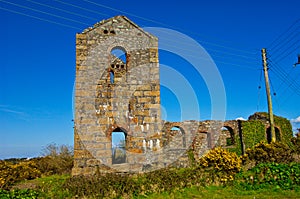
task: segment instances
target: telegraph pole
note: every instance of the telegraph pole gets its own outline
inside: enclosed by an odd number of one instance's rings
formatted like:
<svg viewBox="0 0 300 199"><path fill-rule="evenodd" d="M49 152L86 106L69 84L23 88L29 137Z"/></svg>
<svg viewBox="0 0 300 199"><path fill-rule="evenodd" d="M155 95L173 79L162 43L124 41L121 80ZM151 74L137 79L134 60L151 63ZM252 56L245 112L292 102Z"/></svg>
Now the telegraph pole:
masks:
<svg viewBox="0 0 300 199"><path fill-rule="evenodd" d="M272 105L272 101L270 91L269 79L268 74L268 70L267 55L266 50L264 47L261 51L262 53L263 67L265 80L265 84L267 97L268 105L269 119L271 131L271 142L275 142L276 140L275 129L274 125L274 121Z"/></svg>

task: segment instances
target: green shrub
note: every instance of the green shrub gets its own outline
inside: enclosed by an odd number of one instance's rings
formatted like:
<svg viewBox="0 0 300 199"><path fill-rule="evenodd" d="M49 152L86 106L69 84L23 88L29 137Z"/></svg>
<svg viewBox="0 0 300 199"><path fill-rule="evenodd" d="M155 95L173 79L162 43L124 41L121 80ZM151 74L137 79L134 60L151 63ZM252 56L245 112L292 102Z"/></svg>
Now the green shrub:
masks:
<svg viewBox="0 0 300 199"><path fill-rule="evenodd" d="M39 192L35 190L26 189L24 190L14 190L10 191L2 190L0 188L0 198L3 199L9 199L14 198L19 199L17 198L24 199L34 199L38 198Z"/></svg>
<svg viewBox="0 0 300 199"><path fill-rule="evenodd" d="M293 151L286 145L280 142L271 143L269 144L264 142L260 142L260 143L256 145L252 148L246 150L246 154L243 157L243 162L246 164L250 161L254 162L255 164L256 165L260 163L272 162L279 163L289 163L294 161L293 155Z"/></svg>
<svg viewBox="0 0 300 199"><path fill-rule="evenodd" d="M46 175L46 176L54 174L70 174L73 166L73 153L71 148L64 145L59 147L55 145L48 145L45 151L45 157L34 158L29 160L25 159L12 159L1 161L0 159L0 189L9 189L11 186L20 181L34 179L42 175Z"/></svg>
<svg viewBox="0 0 300 199"><path fill-rule="evenodd" d="M294 163L287 164L277 163L261 163L249 170L244 172L239 173L237 176L237 180L236 185L244 189L251 190L255 189L268 188L294 189L299 187L300 183L300 164Z"/></svg>
<svg viewBox="0 0 300 199"><path fill-rule="evenodd" d="M294 136L291 140L294 152L297 154L300 154L300 133L297 133L295 138Z"/></svg>
<svg viewBox="0 0 300 199"><path fill-rule="evenodd" d="M67 189L71 195L80 197L87 196L94 198L113 198L124 197L126 198L134 196L155 193L161 193L165 191L169 191L174 190L181 188L190 187L193 185L204 185L208 176L202 170L198 168L180 169L170 168L166 168L142 174L115 174L113 173L101 174L93 176L76 176L72 177L66 181L63 187L66 191Z"/></svg>
<svg viewBox="0 0 300 199"><path fill-rule="evenodd" d="M217 148L210 151L207 155L202 158L197 166L190 168L167 168L153 171L148 173L140 174L116 174L112 173L100 174L93 176L75 176L67 179L62 189L69 190L70 195L81 197L101 198L105 197L112 198L124 197L126 198L134 196L155 193L169 192L175 190L193 186L206 185L218 183L223 183L229 180L232 180L235 173L239 171L241 167L241 161L235 153L231 153L221 148Z"/></svg>
<svg viewBox="0 0 300 199"><path fill-rule="evenodd" d="M41 172L42 174L47 176L57 174L70 174L73 167L73 151L71 147L65 145L57 146L54 144L49 144L44 150L44 157L34 158L33 160L36 164L38 168Z"/></svg>

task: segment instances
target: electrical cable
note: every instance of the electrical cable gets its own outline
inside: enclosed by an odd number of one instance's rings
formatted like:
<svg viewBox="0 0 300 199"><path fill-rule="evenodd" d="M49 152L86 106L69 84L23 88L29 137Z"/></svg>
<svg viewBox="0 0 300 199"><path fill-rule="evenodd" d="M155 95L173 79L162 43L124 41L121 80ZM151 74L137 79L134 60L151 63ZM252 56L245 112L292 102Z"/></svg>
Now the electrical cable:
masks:
<svg viewBox="0 0 300 199"><path fill-rule="evenodd" d="M54 21L42 18L27 14L13 10L1 7L0 8L2 10L3 10L13 13L29 17L42 21L54 24L61 26L62 26L74 29L79 30L80 28L74 26L68 25Z"/></svg>
<svg viewBox="0 0 300 199"><path fill-rule="evenodd" d="M274 73L281 81L287 85L289 89L291 89L295 92L300 96L300 87L298 83L289 79L288 78L288 74L286 74L278 69L278 68L273 67L269 69L274 72Z"/></svg>
<svg viewBox="0 0 300 199"><path fill-rule="evenodd" d="M284 59L288 56L292 54L292 53L296 51L296 49L300 49L300 45L297 46L287 53L283 54L280 55L282 56L280 56L276 59L274 60L278 62ZM300 39L298 41L297 39L297 43L296 41L292 46L289 47L295 46L294 45L299 42L300 44Z"/></svg>
<svg viewBox="0 0 300 199"><path fill-rule="evenodd" d="M29 7L18 4L13 3L2 0L0 0L0 1L20 7L35 11L36 12L42 13L45 14L59 18L77 23L88 25L87 23L80 22L76 20L70 19L65 17L59 16L55 14L50 13L41 11L33 8L29 8ZM27 0L27 1L40 5L61 11L67 13L71 14L75 14L82 17L83 15L78 14L62 9L45 4L39 3L31 0ZM218 52L229 55L232 55L247 59L256 59L251 57L235 53L232 53L218 50L212 49L209 50L213 51ZM73 4L68 3L58 0L54 0L54 1L67 5L91 12L93 12L98 14L105 15L105 14L80 7ZM206 43L208 43L207 44L216 46L233 50L237 50L241 51L246 52L246 51L229 47L228 47L213 43L204 41L201 42ZM103 6L108 9L112 9L116 11L117 9L112 8L98 3L94 3L96 4L94 5ZM137 16L138 15L135 15L133 16L138 17L142 19L147 20L146 18ZM149 20L155 23L161 23L153 20ZM84 0L87 2L92 3L92 1L88 1ZM84 17L87 18L92 18L90 17ZM125 12L127 14L131 14L126 12Z"/></svg>
<svg viewBox="0 0 300 199"><path fill-rule="evenodd" d="M219 61L214 59L215 63L216 62L232 65L233 66L237 66L241 68L245 68L253 70L257 70L257 68L248 67L246 66L233 63L226 62L222 61ZM177 45L173 45L175 44L173 42L170 46L170 44L165 44L163 45L168 46L174 49L178 48L178 49L187 51L187 52L191 51L189 52L193 53L195 52L190 49L183 49ZM197 59L207 60L211 60L209 58L205 58L190 54L189 55L189 56Z"/></svg>
<svg viewBox="0 0 300 199"><path fill-rule="evenodd" d="M283 72L281 72L285 78L283 82L289 81L286 79L290 76L288 75L292 73L291 72L293 69L293 67L290 67L290 69L287 73ZM278 68L282 68L277 64L273 64L276 66L273 66L277 69ZM278 91L281 90L281 89L283 85L282 83L278 89ZM273 63L273 61L271 60L272 65ZM279 69L278 69L278 70L282 71Z"/></svg>
<svg viewBox="0 0 300 199"><path fill-rule="evenodd" d="M45 4L30 0L26 0L26 1L39 5L53 9L63 12L77 16L82 17L87 19L96 20L98 19L94 18L83 15L76 13L66 10L62 9L52 6Z"/></svg>
<svg viewBox="0 0 300 199"><path fill-rule="evenodd" d="M289 87L287 88L293 89L293 91L298 93L300 96L300 92L299 88L300 88L298 83L291 81L293 80L287 79L288 75L280 72L278 69L275 69L275 71L272 67L271 71L273 71L276 76L281 79L282 83L284 83Z"/></svg>
<svg viewBox="0 0 300 199"><path fill-rule="evenodd" d="M242 58L247 58L247 59L251 58L255 60L255 58L247 56L240 55L240 54L224 52L219 50L209 49L207 50L215 52L222 54L222 53L225 54L233 56L236 56ZM217 60L215 61L219 63L228 64L233 66L237 66L243 68L252 69L257 70L257 69L249 67L245 67L244 65L240 65L235 63L222 61ZM63 2L59 0L53 0L59 2L73 6L75 6L74 4L70 4ZM231 58L227 56L214 55L216 57L227 58ZM253 63L251 64L255 63L250 61L245 61L248 63ZM33 2L35 1L29 0L28 0L26 1ZM81 7L80 7L81 9L83 8ZM45 5L48 6L50 5ZM39 2L38 4L40 4ZM89 9L88 11L90 11ZM102 14L101 12L100 14ZM244 60L243 62L245 62Z"/></svg>
<svg viewBox="0 0 300 199"><path fill-rule="evenodd" d="M271 44L267 47L271 49L273 44L277 42L281 37L293 28L293 26L294 26L298 23L300 22L300 18L296 20L293 24L288 27L286 31L285 31L281 34L272 42L271 43Z"/></svg>
<svg viewBox="0 0 300 199"><path fill-rule="evenodd" d="M236 66L244 68L252 69L254 68L246 67L244 65L240 65L235 63L231 63L222 61L216 61L219 63L230 64L228 65ZM229 55L241 57L246 58L246 57L238 54L232 53L226 53L226 52L223 54L227 54ZM17 5L19 6L36 11L38 10L31 8L29 8L25 6ZM211 49L208 50L218 52L220 53L224 53L222 51ZM40 5L42 5L47 7L50 5L43 4ZM228 57L221 56L217 56L217 57L228 58ZM253 64L254 63L250 61L246 61L246 62L251 63ZM29 0L26 1L33 2L35 1ZM78 23L78 21L73 20L73 21ZM61 18L63 18L57 15L54 15L59 17ZM50 20L43 20L46 21L52 21ZM5 2L7 1L0 0L1 1ZM58 1L60 2L62 1L56 0L54 1ZM51 8L55 8L51 6L50 6ZM48 14L52 15L53 14L47 13ZM34 3L40 4L36 2ZM37 12L41 12L43 11L39 11ZM249 56L247 57L248 59L249 57ZM38 18L41 19L43 18ZM65 26L68 27L70 26ZM175 47L174 45L173 47ZM189 50L188 48L187 50ZM253 59L255 59L254 57ZM255 68L254 70L256 70Z"/></svg>
<svg viewBox="0 0 300 199"><path fill-rule="evenodd" d="M262 83L262 76L263 70L260 70L260 75L258 87L258 93L257 108L257 113L259 111L260 97L261 88L262 86L261 87Z"/></svg>
<svg viewBox="0 0 300 199"><path fill-rule="evenodd" d="M293 79L288 82L290 83L286 86L289 88L293 87L294 89L296 88L296 91L293 92L293 94L297 93L299 95L300 92L296 92L299 91L300 86L295 80L300 74L300 72L296 74ZM281 95L286 97L287 98L288 98L287 95L284 94L289 90L287 89L285 89L283 93ZM295 83L296 85L297 87L295 87Z"/></svg>
<svg viewBox="0 0 300 199"><path fill-rule="evenodd" d="M88 0L81 0L83 1L103 8L109 9L116 12L120 12L120 13L135 17L139 19L153 23L167 27L168 27L179 30L184 32L186 30L179 29L178 27L174 27L164 23L154 20L139 16L138 15L127 12L117 9L101 4L97 2L98 3ZM237 49L229 47L232 51L233 50L241 51L246 53L254 55L257 54L256 51L249 51ZM228 48L228 47L218 44L213 44L221 47L229 49ZM190 33L201 36L199 33L188 32ZM55 1L59 1L60 3L60 0L53 0Z"/></svg>
<svg viewBox="0 0 300 199"><path fill-rule="evenodd" d="M272 48L268 48L272 51L275 52L279 51L279 50L284 48L289 42L290 44L290 41L293 41L295 37L297 37L299 34L299 29L298 30L294 30L290 33L289 34L288 36L274 47ZM300 26L297 27L298 29Z"/></svg>
<svg viewBox="0 0 300 199"><path fill-rule="evenodd" d="M62 4L66 5L82 10L93 13L98 14L104 16L110 17L110 15L106 14L100 12L85 8L69 3L63 2L65 1L57 0L52 0Z"/></svg>
<svg viewBox="0 0 300 199"><path fill-rule="evenodd" d="M32 8L22 5L6 1L2 0L0 0L0 2L3 2L7 4L13 5L18 7L23 8L34 11L40 13L44 14L58 18L73 22L79 23L85 25L89 25L89 24L77 21L77 20L70 19L65 17L60 16L50 13L42 11Z"/></svg>
<svg viewBox="0 0 300 199"><path fill-rule="evenodd" d="M252 57L244 55L228 52L217 50L209 48L204 48L207 49L209 51L219 52L223 54L231 55L242 58L249 60L250 59L256 60L256 58L254 57ZM180 44L184 44L188 46L194 46L194 44L191 44L184 41L183 42L180 40L175 40L177 41L171 40L173 39L168 39L168 37L163 39L165 40L163 41L170 41L170 43L174 44L175 41L176 44L177 45L173 47L178 48L177 46L183 46ZM173 36L169 34L173 34L167 31L163 30L159 30L159 31L170 35L171 36ZM192 52L193 52L193 51L189 49L185 49ZM199 41L195 39L198 43L202 43L200 42Z"/></svg>

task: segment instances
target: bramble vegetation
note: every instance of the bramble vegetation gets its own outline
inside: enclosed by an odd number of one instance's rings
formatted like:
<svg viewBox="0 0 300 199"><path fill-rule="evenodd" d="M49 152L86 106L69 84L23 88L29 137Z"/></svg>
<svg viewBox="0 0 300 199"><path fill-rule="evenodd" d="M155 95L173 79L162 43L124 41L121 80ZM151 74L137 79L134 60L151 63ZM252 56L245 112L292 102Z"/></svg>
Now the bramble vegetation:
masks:
<svg viewBox="0 0 300 199"><path fill-rule="evenodd" d="M17 182L27 179L28 180L36 178L41 176L41 172L37 169L37 165L33 162L28 160L15 164L10 163L5 161L0 161L0 188L3 189L7 189L12 185Z"/></svg>
<svg viewBox="0 0 300 199"><path fill-rule="evenodd" d="M296 135L296 137L293 137L291 141L292 142L292 146L291 148L293 149L294 153L298 155L299 157L300 153L300 129L298 129L299 131Z"/></svg>
<svg viewBox="0 0 300 199"><path fill-rule="evenodd" d="M26 180L31 180L42 176L46 176L56 174L61 174L70 173L73 165L73 155L72 150L68 147L63 145L59 147L53 144L51 144L46 147L45 152L45 157L34 158L29 160L25 159L20 160L14 159L7 161L0 160L0 189L9 189L13 185L19 182Z"/></svg>
<svg viewBox="0 0 300 199"><path fill-rule="evenodd" d="M276 163L261 163L249 170L238 174L236 184L241 188L248 190L255 190L265 188L270 188L270 189L274 188L288 190L299 189L300 181L300 164L294 163L285 164L283 163Z"/></svg>
<svg viewBox="0 0 300 199"><path fill-rule="evenodd" d="M198 190L206 190L205 194L201 192L201 197L206 198L211 198L216 196L209 189L217 189L225 194L237 194L237 197L244 197L237 193L248 191L254 193L258 193L264 190L282 190L282 197L286 194L297 195L300 191L300 164L296 162L293 155L298 152L295 149L299 146L300 142L295 139L293 149L282 143L276 143L268 144L263 142L256 145L251 149L248 149L245 156L239 157L234 153L221 148L215 148L211 150L199 160L190 157L194 162L193 167L187 168L167 168L142 174L129 174L99 173L93 176L77 176L71 177L70 172L73 164L72 157L72 151L67 147L58 147L55 145L48 146L45 150L45 156L28 160L24 159L20 160L0 161L0 177L1 181L0 198L146 198L158 198L171 197L182 198L198 196L200 194ZM190 190L195 191L196 195L189 195ZM288 192L283 190L293 190Z"/></svg>
<svg viewBox="0 0 300 199"><path fill-rule="evenodd" d="M73 166L73 149L70 147L65 145L59 146L58 146L54 144L49 144L44 150L44 156L42 157L32 159L32 161L36 163L37 167L41 172L42 174L47 176L57 174L70 174Z"/></svg>
<svg viewBox="0 0 300 199"><path fill-rule="evenodd" d="M38 191L28 189L20 190L14 190L10 191L2 190L0 188L0 198L3 199L9 199L14 198L19 199L17 198L22 199L32 199L37 198L39 194Z"/></svg>
<svg viewBox="0 0 300 199"><path fill-rule="evenodd" d="M256 165L260 163L272 162L279 163L290 163L294 161L294 159L293 154L294 154L293 150L283 143L279 142L271 143L269 144L264 142L260 142L252 148L247 149L245 154L242 159L243 159L244 163L246 163L250 161L254 162Z"/></svg>

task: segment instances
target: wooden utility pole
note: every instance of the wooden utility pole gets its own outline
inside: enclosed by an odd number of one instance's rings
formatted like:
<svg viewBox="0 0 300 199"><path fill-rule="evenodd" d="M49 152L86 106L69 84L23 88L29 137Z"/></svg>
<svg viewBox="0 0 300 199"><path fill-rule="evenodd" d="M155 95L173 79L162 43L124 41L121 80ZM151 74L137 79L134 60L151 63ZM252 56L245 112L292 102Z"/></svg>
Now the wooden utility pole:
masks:
<svg viewBox="0 0 300 199"><path fill-rule="evenodd" d="M268 74L268 70L267 55L266 50L264 47L261 51L262 53L263 67L265 80L265 84L267 97L268 105L269 119L271 131L271 142L275 142L276 140L276 136L275 132L274 121L272 105L272 101L270 91L269 79Z"/></svg>

